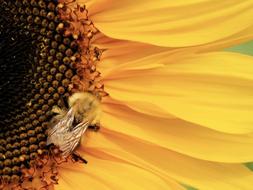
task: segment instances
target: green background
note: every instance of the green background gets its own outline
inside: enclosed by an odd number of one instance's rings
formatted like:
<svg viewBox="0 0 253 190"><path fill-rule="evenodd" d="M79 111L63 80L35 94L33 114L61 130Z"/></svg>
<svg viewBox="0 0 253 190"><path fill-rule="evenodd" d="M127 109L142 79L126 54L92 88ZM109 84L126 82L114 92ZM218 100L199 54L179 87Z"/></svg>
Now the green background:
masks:
<svg viewBox="0 0 253 190"><path fill-rule="evenodd" d="M252 41L239 45L226 49L226 51L238 52L241 53L249 55L253 55L253 41Z"/></svg>

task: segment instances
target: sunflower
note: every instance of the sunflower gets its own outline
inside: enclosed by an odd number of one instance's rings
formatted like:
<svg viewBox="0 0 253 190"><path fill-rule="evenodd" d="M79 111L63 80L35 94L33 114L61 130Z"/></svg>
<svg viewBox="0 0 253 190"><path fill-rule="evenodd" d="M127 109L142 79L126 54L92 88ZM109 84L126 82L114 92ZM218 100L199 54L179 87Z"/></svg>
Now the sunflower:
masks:
<svg viewBox="0 0 253 190"><path fill-rule="evenodd" d="M0 189L52 189L127 190L131 189L160 190L186 190L188 186L205 190L251 190L253 185L253 172L243 164L253 161L252 148L253 144L252 97L253 77L252 56L224 51L224 49L253 39L253 5L253 1L183 0L172 1L166 0L133 0L0 0L0 74Z"/></svg>

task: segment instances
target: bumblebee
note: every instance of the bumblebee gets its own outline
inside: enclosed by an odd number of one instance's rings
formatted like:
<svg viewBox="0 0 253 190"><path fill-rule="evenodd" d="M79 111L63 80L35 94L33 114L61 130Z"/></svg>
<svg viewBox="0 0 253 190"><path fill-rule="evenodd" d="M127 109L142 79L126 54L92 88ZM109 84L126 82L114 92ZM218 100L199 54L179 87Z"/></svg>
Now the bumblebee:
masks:
<svg viewBox="0 0 253 190"><path fill-rule="evenodd" d="M48 134L47 145L53 144L59 147L62 153L62 157L67 157L74 152L75 149L78 145L83 135L89 126L95 126L99 125L99 120L101 116L101 108L99 99L95 96L86 92L81 93L76 93L71 96L68 101L69 109L62 109L58 107L54 107L52 111L56 114L52 121L53 126L49 129Z"/></svg>

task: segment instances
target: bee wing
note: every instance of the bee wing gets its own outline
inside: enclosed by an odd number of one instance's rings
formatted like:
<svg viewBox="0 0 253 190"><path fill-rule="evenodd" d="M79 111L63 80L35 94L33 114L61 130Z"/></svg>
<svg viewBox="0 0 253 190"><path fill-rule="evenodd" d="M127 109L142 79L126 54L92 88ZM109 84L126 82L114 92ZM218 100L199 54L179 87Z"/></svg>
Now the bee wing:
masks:
<svg viewBox="0 0 253 190"><path fill-rule="evenodd" d="M72 126L74 120L74 116L73 111L74 110L70 109L67 114L54 125L48 132L47 145L52 144L52 143L56 145L60 146L60 144L63 144L64 140L64 134L68 133L70 130Z"/></svg>
<svg viewBox="0 0 253 190"><path fill-rule="evenodd" d="M90 121L85 121L75 126L71 131L64 134L63 139L64 139L63 144L60 145L60 149L62 152L63 157L66 157L72 153L79 143L82 136L87 129L90 123L88 122Z"/></svg>

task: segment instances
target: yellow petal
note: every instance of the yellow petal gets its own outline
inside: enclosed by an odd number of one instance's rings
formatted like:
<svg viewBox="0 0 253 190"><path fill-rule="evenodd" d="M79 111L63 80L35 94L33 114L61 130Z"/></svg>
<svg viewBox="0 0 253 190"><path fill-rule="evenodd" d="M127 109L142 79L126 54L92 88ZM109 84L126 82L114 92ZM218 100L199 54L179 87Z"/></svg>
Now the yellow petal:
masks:
<svg viewBox="0 0 253 190"><path fill-rule="evenodd" d="M85 157L88 161L88 165L74 164L64 164L60 166L59 175L60 175L59 184L55 186L55 190L79 190L83 189L96 190L127 190L131 189L138 190L153 190L157 189L166 190L183 190L183 188L172 189L167 182L160 177L148 171L136 166L119 161L121 160L111 159L104 160L103 157L104 155L86 155Z"/></svg>
<svg viewBox="0 0 253 190"><path fill-rule="evenodd" d="M201 46L190 47L191 49L191 51L200 52L207 52L221 50L223 51L226 47L227 48L240 44L245 43L252 40L253 36L251 31L253 30L253 27L250 27L243 31L234 35L220 40L215 42L206 44Z"/></svg>
<svg viewBox="0 0 253 190"><path fill-rule="evenodd" d="M173 55L178 52L179 55L179 50L177 50L161 47L145 44L141 43L122 40L116 40L105 36L101 34L97 36L96 37L92 43L94 45L99 48L103 52L101 58L102 61L98 63L97 68L100 71L102 71L104 76L116 67L127 67L130 65L126 63L149 56L150 54L159 53L166 51L170 51L171 55ZM142 66L142 67L151 68L159 67L161 65L158 63L154 63L151 65ZM180 52L181 56L182 52Z"/></svg>
<svg viewBox="0 0 253 190"><path fill-rule="evenodd" d="M181 60L177 60L173 63L170 63L159 69L133 70L122 69L121 71L117 70L113 72L104 80L105 88L112 98L124 102L134 102L151 103L159 107L166 112L188 121L220 131L231 133L249 133L253 131L253 74L252 57L233 53L227 53L210 53L190 56ZM157 60L163 62L166 60L160 53L156 56L152 56L151 59L146 58L139 61L147 64L152 63Z"/></svg>
<svg viewBox="0 0 253 190"><path fill-rule="evenodd" d="M244 166L239 164L227 164L205 161L191 158L162 148L119 133L103 128L97 133L93 133L89 134L89 138L86 144L80 148L80 152L84 155L91 154L103 160L110 160L113 158L120 160L124 160L127 162L132 164L160 174L164 178L168 177L176 180L182 183L193 186L199 189L210 190L223 190L227 189L232 190L251 190L253 183L253 173Z"/></svg>
<svg viewBox="0 0 253 190"><path fill-rule="evenodd" d="M107 128L112 130L119 131L123 133L160 146L193 157L210 161L227 162L236 162L240 163L253 161L253 154L252 150L253 144L253 136L245 135L233 135L214 131L204 127L195 125L176 118L163 118L149 115L137 112L125 106L113 103L106 103L103 107L103 116L100 123Z"/></svg>
<svg viewBox="0 0 253 190"><path fill-rule="evenodd" d="M110 185L108 185L107 181L106 183L99 179L96 175L96 172L95 174L91 174L87 173L86 169L86 165L83 165L75 163L76 164L66 164L60 165L59 170L59 184L54 186L56 190L80 190L84 189L97 190L101 190L99 189L106 190L111 190Z"/></svg>
<svg viewBox="0 0 253 190"><path fill-rule="evenodd" d="M122 39L135 41L149 43L161 46L179 47L192 46L214 42L238 34L252 26L251 18L253 17L253 2L250 0L241 1L235 0L226 1L212 0L179 0L175 1L161 0L151 1L153 0L139 0L135 1L129 0L93 0L91 4L88 7L91 19L99 30L108 36L118 39ZM251 29L246 35L251 34L251 38L253 37ZM82 0L78 1L82 4Z"/></svg>

